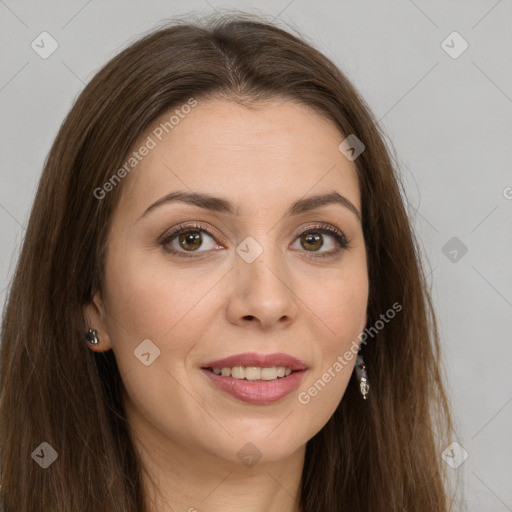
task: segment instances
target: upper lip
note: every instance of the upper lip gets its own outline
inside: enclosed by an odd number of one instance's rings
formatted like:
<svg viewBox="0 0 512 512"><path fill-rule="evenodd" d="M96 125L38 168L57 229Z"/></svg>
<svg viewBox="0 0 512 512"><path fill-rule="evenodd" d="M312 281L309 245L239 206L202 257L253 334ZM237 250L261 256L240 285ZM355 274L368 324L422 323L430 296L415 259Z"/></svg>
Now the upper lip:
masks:
<svg viewBox="0 0 512 512"><path fill-rule="evenodd" d="M273 367L283 366L294 371L307 370L307 364L299 359L284 353L265 354L249 353L235 355L206 363L201 366L205 369L210 368L222 368L240 366Z"/></svg>

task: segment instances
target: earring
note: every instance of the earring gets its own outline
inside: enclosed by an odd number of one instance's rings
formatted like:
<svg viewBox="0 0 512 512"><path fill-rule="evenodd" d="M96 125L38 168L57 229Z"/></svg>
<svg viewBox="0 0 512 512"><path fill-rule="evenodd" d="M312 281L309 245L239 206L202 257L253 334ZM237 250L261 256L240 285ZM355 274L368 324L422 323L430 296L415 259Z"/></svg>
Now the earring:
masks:
<svg viewBox="0 0 512 512"><path fill-rule="evenodd" d="M85 336L89 343L95 345L99 343L99 340L97 331L93 329L88 329L88 330Z"/></svg>
<svg viewBox="0 0 512 512"><path fill-rule="evenodd" d="M355 365L356 374L360 384L360 392L362 396L365 401L369 391L370 387L368 383L367 378L366 367L362 355L358 354L356 360L356 367Z"/></svg>

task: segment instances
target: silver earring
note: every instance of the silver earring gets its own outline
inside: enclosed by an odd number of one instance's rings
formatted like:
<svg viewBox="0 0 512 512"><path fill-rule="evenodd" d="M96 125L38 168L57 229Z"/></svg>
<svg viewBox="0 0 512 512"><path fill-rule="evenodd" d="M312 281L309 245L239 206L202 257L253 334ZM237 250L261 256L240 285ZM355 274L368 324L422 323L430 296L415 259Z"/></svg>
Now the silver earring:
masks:
<svg viewBox="0 0 512 512"><path fill-rule="evenodd" d="M95 345L99 343L99 340L97 331L93 329L88 329L87 333L86 334L86 338L90 344L91 344Z"/></svg>
<svg viewBox="0 0 512 512"><path fill-rule="evenodd" d="M360 392L364 400L366 400L366 398L369 393L370 386L369 386L367 377L366 368L362 355L358 354L356 360L356 367L355 365L356 374L360 384Z"/></svg>

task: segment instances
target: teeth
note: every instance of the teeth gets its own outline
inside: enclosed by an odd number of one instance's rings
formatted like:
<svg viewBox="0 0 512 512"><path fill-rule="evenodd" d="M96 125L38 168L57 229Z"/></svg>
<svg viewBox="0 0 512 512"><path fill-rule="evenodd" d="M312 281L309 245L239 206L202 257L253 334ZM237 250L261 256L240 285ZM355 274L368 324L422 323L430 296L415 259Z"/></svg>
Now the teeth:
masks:
<svg viewBox="0 0 512 512"><path fill-rule="evenodd" d="M212 369L215 374L229 377L230 376L237 379L258 380L273 380L290 375L292 369L280 366L278 367L266 367L264 368L251 366L247 367L238 366L230 368L226 367L222 368L214 368Z"/></svg>

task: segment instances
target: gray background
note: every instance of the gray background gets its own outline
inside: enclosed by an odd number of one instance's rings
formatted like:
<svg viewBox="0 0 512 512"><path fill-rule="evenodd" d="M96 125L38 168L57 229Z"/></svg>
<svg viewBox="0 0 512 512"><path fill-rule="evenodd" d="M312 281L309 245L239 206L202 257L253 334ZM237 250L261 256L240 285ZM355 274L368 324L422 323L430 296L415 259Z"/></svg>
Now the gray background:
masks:
<svg viewBox="0 0 512 512"><path fill-rule="evenodd" d="M462 474L467 511L512 511L512 346L511 342L512 318L511 226L512 196L511 154L512 110L511 34L512 4L511 0L473 1L317 1L299 0L221 2L216 0L127 2L91 0L61 2L0 0L1 67L0 72L1 145L0 204L0 302L4 302L42 166L56 132L79 92L101 66L136 37L168 17L194 11L200 14L228 8L267 13L296 27L347 73L366 99L388 135L400 164L412 219L421 244L438 315L449 388L459 428L457 440L470 456L456 469L448 468L452 475ZM42 31L48 31L60 46L51 56L44 60L30 46ZM455 30L469 43L469 48L456 59L448 55L440 44ZM462 46L453 38L446 41L455 51ZM445 244L453 237L458 239L453 247ZM462 256L461 243L468 249Z"/></svg>

